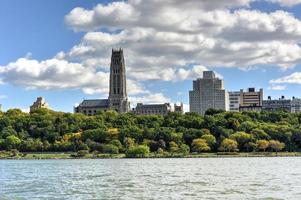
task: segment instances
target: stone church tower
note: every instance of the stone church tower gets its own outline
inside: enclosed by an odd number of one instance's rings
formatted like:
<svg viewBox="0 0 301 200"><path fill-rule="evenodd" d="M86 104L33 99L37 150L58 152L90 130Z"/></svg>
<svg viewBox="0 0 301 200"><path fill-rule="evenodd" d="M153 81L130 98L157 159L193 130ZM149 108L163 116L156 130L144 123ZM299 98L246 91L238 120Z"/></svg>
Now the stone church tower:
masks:
<svg viewBox="0 0 301 200"><path fill-rule="evenodd" d="M120 113L125 113L129 111L130 109L129 102L127 97L126 82L125 62L124 60L123 49L112 49L111 63L110 68L110 81L109 102L109 107L116 110Z"/></svg>

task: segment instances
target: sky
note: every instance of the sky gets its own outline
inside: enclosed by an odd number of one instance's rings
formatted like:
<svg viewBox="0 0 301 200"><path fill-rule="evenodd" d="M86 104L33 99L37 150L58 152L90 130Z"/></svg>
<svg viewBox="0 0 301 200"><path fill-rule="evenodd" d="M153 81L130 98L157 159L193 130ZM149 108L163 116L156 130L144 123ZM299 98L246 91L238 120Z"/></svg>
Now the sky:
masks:
<svg viewBox="0 0 301 200"><path fill-rule="evenodd" d="M124 48L127 76L127 86L129 98L133 107L137 102L150 103L183 102L187 111L189 100L188 92L192 89L192 80L202 77L202 72L206 70L214 70L224 81L225 88L230 92L250 87L263 88L265 97L278 98L283 95L288 98L301 96L301 0L185 0L130 0L126 1L84 0L0 0L0 101L3 110L19 108L27 112L29 107L38 96L43 96L55 111L73 112L73 107L84 99L107 98L109 87L109 69L111 48Z"/></svg>

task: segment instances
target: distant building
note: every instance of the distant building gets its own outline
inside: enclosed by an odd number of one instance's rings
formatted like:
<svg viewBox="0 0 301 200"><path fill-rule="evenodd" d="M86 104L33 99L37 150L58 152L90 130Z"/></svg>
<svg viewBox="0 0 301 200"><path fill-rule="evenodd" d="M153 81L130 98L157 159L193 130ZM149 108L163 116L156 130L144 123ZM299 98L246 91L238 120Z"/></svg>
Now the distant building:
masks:
<svg viewBox="0 0 301 200"><path fill-rule="evenodd" d="M260 111L262 110L263 96L263 89L258 90L260 91L255 91L255 88L248 88L248 89L246 92L241 89L240 92L240 105L239 110L242 111Z"/></svg>
<svg viewBox="0 0 301 200"><path fill-rule="evenodd" d="M75 113L82 113L88 115L94 115L100 111L105 111L111 109L115 110L120 113L125 113L130 110L130 106L127 95L126 84L126 79L125 64L124 57L122 49L112 49L111 63L110 68L110 84L109 99L103 99L85 100L73 109Z"/></svg>
<svg viewBox="0 0 301 200"><path fill-rule="evenodd" d="M138 115L167 115L170 111L171 113L171 107L169 103L159 104L146 104L138 103L136 107L135 112Z"/></svg>
<svg viewBox="0 0 301 200"><path fill-rule="evenodd" d="M229 111L235 112L239 112L240 102L240 91L231 91L233 92L228 92L229 96Z"/></svg>
<svg viewBox="0 0 301 200"><path fill-rule="evenodd" d="M297 98L293 97L291 103L291 112L294 113L301 112L301 99L299 98Z"/></svg>
<svg viewBox="0 0 301 200"><path fill-rule="evenodd" d="M30 112L31 112L35 109L41 108L45 108L49 109L50 108L48 104L43 97L38 97L36 101L34 102L32 106L30 106Z"/></svg>
<svg viewBox="0 0 301 200"><path fill-rule="evenodd" d="M184 113L184 109L183 104L181 101L180 105L174 104L174 112L182 114Z"/></svg>
<svg viewBox="0 0 301 200"><path fill-rule="evenodd" d="M228 101L228 94L224 88L223 80L219 79L220 78L215 77L215 73L212 71L204 71L203 74L203 78L198 79L193 81L193 90L189 92L189 96L190 112L200 113L198 114L204 115L207 110L211 108L217 109L228 110L229 106Z"/></svg>
<svg viewBox="0 0 301 200"><path fill-rule="evenodd" d="M277 99L271 99L270 95L267 100L263 100L263 103L262 110L269 111L282 111L291 112L291 104L292 100L288 99L284 99L286 98L283 96L281 98Z"/></svg>
<svg viewBox="0 0 301 200"><path fill-rule="evenodd" d="M101 111L107 111L109 108L109 103L108 99L92 99L90 100L85 100L81 103L75 109L75 113L82 113L86 115L95 115Z"/></svg>

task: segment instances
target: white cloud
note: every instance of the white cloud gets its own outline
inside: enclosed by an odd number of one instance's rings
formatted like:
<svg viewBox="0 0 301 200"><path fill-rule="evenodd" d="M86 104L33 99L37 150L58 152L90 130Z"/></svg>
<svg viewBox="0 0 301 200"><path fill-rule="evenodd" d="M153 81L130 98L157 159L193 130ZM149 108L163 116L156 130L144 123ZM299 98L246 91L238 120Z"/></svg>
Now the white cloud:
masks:
<svg viewBox="0 0 301 200"><path fill-rule="evenodd" d="M100 4L91 10L77 8L71 11L66 17L66 23L73 29L87 31L81 43L72 48L67 54L69 59L79 59L93 61L101 66L107 63L111 47L124 47L126 51L126 59L130 73L135 78L139 77L143 80L149 80L160 79L169 81L180 80L187 74L187 66L192 65L235 67L242 69L253 67L257 65L277 66L285 69L293 66L301 61L301 48L299 44L301 40L301 21L288 12L278 11L267 13L250 9L246 10L252 0L237 0L227 1L207 0L201 1L189 0L185 1L175 0L160 1L156 0L143 1L139 0L131 0L126 2L117 2L106 4ZM100 27L109 30L120 30L109 32L100 32ZM230 8L241 6L245 8L230 11ZM121 17L122 11L126 14ZM98 57L98 62L94 61Z"/></svg>
<svg viewBox="0 0 301 200"><path fill-rule="evenodd" d="M131 106L136 106L137 103L154 104L163 103L167 103L171 102L171 99L163 95L165 94L161 93L148 93L148 94L141 96L133 96L129 97L130 103L131 101Z"/></svg>
<svg viewBox="0 0 301 200"><path fill-rule="evenodd" d="M201 15L201 12L196 13L196 11L201 11L212 10L244 6L248 6L251 0L201 0L203 1L188 0L184 1L180 0L150 0L146 1L138 0L130 0L127 2L122 2L124 1L110 3L106 5L99 4L90 10L78 7L73 9L65 18L65 22L76 31L85 31L96 30L102 27L108 27L112 29L121 28L141 26L148 27L156 25L163 27L164 25L173 26L173 24L178 23L182 24L182 27L193 25L192 23L186 23L185 19L187 13L192 12L192 14L196 14ZM198 23L197 15L195 15L196 20L193 22ZM183 15L178 15L181 10Z"/></svg>
<svg viewBox="0 0 301 200"><path fill-rule="evenodd" d="M278 3L282 6L291 7L296 5L301 4L301 1L299 0L267 0L274 3Z"/></svg>
<svg viewBox="0 0 301 200"><path fill-rule="evenodd" d="M145 86L143 81L149 80L180 81L201 77L204 70L215 67L236 67L240 69L260 68L276 66L281 69L286 69L292 67L301 62L301 21L292 14L286 11L265 12L251 9L250 4L253 0L163 0L130 0L98 5L91 9L75 8L65 17L66 24L73 30L86 32L80 43L76 45L66 52L58 52L54 58L38 61L33 59L29 56L10 63L0 68L0 75L3 82L23 86L28 89L79 89L88 94L108 94L110 54L112 47L123 47L125 51L129 95L134 95L131 101L136 102L140 101L154 103L149 100L161 103L171 101L161 93L152 94ZM283 83L289 83L289 78L300 79L295 77L283 78L271 81L270 89L281 89ZM299 1L292 0L267 0L286 6L298 5Z"/></svg>
<svg viewBox="0 0 301 200"><path fill-rule="evenodd" d="M291 84L301 84L301 72L295 72L290 75L286 76L276 79L271 80L270 83L271 84L286 84L284 83Z"/></svg>
<svg viewBox="0 0 301 200"><path fill-rule="evenodd" d="M30 108L20 108L21 111L27 113L31 112L30 111ZM13 108L12 107L12 109L13 109Z"/></svg>
<svg viewBox="0 0 301 200"><path fill-rule="evenodd" d="M0 95L0 100L6 99L7 97L7 95Z"/></svg>
<svg viewBox="0 0 301 200"><path fill-rule="evenodd" d="M41 61L25 58L19 58L16 62L12 62L5 66L2 66L0 72L3 82L25 87L27 89L42 89L46 90L59 89L82 89L84 93L88 94L103 93L109 93L109 73L95 70L95 69L86 67L79 63L71 63L65 60L60 60L55 58ZM132 80L128 80L128 88L129 94L143 93L145 90L140 84Z"/></svg>
<svg viewBox="0 0 301 200"><path fill-rule="evenodd" d="M273 90L282 91L286 89L286 86L282 85L272 85L268 87L268 90Z"/></svg>

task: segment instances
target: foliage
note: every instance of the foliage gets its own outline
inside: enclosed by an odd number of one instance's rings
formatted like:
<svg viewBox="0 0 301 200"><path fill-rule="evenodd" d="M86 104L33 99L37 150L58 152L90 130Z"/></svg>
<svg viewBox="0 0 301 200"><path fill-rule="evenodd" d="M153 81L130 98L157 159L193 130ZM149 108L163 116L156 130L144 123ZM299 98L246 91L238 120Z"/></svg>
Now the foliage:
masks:
<svg viewBox="0 0 301 200"><path fill-rule="evenodd" d="M212 148L213 148L216 143L216 139L213 135L209 134L206 134L201 137L201 138L205 140L208 145Z"/></svg>
<svg viewBox="0 0 301 200"><path fill-rule="evenodd" d="M149 156L150 151L148 146L144 145L137 145L139 146L135 146L130 148L126 151L126 157L133 158L144 158Z"/></svg>
<svg viewBox="0 0 301 200"><path fill-rule="evenodd" d="M189 146L185 144L181 144L179 148L179 153L183 153L181 154L185 155L189 154L190 150Z"/></svg>
<svg viewBox="0 0 301 200"><path fill-rule="evenodd" d="M235 140L229 139L227 139L227 138L223 140L220 146L219 150L222 151L229 151L227 152L235 151L237 150L238 144Z"/></svg>
<svg viewBox="0 0 301 200"><path fill-rule="evenodd" d="M265 151L269 146L269 141L265 140L259 140L255 143L257 144L257 148L260 150L261 150Z"/></svg>
<svg viewBox="0 0 301 200"><path fill-rule="evenodd" d="M107 144L103 146L103 153L114 154L118 154L119 152L119 148L116 146L112 144Z"/></svg>
<svg viewBox="0 0 301 200"><path fill-rule="evenodd" d="M86 116L82 114L76 114L57 112L45 109L37 109L30 113L24 113L20 110L16 109L12 109L5 112L1 112L0 117L0 150L10 151L11 149L15 149L21 152L41 152L54 151L63 152L94 151L113 154L126 152L130 157L132 152L139 151L181 154L187 154L191 151L196 152L238 151L242 152L257 151L301 151L301 113L269 112L227 112L211 109L207 111L205 116L201 116L195 113L188 113L184 114L174 113L170 113L166 116L152 115L148 116L134 115L133 113L119 114L114 111L101 112L94 116Z"/></svg>
<svg viewBox="0 0 301 200"><path fill-rule="evenodd" d="M281 142L275 140L271 140L269 143L269 147L273 150L277 152L281 150L285 147L285 144Z"/></svg>
<svg viewBox="0 0 301 200"><path fill-rule="evenodd" d="M203 152L210 151L210 148L205 139L197 138L199 139L194 139L192 143L192 150L195 152Z"/></svg>

